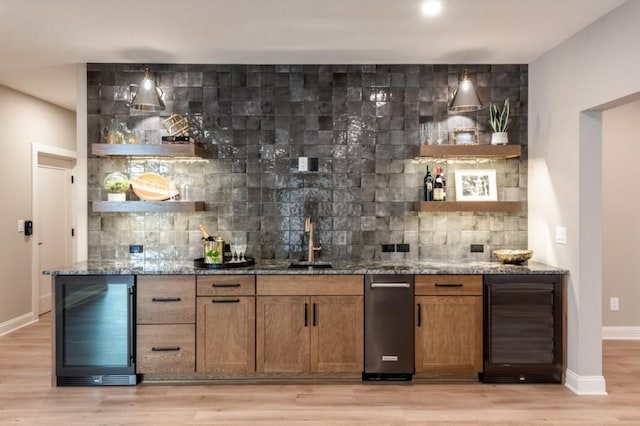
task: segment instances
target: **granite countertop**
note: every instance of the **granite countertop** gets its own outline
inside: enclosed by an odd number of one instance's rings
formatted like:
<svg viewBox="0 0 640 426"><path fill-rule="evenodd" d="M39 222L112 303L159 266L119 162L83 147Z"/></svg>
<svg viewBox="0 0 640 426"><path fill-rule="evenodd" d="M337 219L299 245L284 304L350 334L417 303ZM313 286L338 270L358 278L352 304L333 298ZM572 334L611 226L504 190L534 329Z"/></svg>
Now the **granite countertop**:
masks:
<svg viewBox="0 0 640 426"><path fill-rule="evenodd" d="M125 275L129 274L140 275L191 275L238 274L259 275L288 274L295 275L306 274L319 275L342 274L493 274L565 274L567 270L532 261L527 262L521 265L510 265L499 262L488 262L409 260L389 261L382 260L344 261L330 261L334 268L328 269L316 269L312 268L296 269L288 269L291 260L282 260L266 259L256 261L255 265L247 267L216 269L208 269L195 267L193 261L177 262L164 261L116 262L86 261L62 267L44 271L44 275Z"/></svg>

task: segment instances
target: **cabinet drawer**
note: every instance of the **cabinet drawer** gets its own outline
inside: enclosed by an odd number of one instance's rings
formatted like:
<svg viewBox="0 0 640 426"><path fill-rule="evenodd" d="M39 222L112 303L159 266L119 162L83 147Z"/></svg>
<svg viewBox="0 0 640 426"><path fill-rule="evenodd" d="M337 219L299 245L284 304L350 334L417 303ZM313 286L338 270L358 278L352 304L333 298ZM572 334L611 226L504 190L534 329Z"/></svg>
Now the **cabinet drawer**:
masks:
<svg viewBox="0 0 640 426"><path fill-rule="evenodd" d="M195 276L137 276L137 324L154 324L195 323Z"/></svg>
<svg viewBox="0 0 640 426"><path fill-rule="evenodd" d="M137 364L136 371L141 374L150 373L168 373L195 372L195 324L176 324L174 325L137 325L137 332L136 354Z"/></svg>
<svg viewBox="0 0 640 426"><path fill-rule="evenodd" d="M482 295L482 275L415 275L415 295Z"/></svg>
<svg viewBox="0 0 640 426"><path fill-rule="evenodd" d="M259 295L364 295L364 279L363 275L339 275L329 274L327 275L265 275L257 277L256 293Z"/></svg>
<svg viewBox="0 0 640 426"><path fill-rule="evenodd" d="M213 276L197 276L197 296L213 296L236 295L255 295L255 276L251 275L217 275Z"/></svg>

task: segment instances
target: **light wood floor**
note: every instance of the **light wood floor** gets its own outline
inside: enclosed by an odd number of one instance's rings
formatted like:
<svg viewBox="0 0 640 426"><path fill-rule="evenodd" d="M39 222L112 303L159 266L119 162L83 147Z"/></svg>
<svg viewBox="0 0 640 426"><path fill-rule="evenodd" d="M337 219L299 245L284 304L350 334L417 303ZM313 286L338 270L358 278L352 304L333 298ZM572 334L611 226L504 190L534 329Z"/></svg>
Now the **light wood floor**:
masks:
<svg viewBox="0 0 640 426"><path fill-rule="evenodd" d="M50 316L45 314L39 322L0 338L0 425L185 425L189 424L216 425L454 425L462 424L501 425L537 424L542 425L640 425L640 342L604 341L604 372L609 396L576 396L562 385L492 385L477 383L449 384L403 384L369 383L294 385L144 385L133 387L52 387L50 383Z"/></svg>

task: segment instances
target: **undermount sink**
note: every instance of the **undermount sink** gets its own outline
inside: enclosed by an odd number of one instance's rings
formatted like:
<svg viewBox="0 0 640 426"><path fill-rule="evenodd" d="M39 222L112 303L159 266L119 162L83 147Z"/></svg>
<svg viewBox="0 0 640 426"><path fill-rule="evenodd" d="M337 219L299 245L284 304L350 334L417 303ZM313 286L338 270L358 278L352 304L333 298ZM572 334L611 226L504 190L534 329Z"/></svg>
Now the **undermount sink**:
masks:
<svg viewBox="0 0 640 426"><path fill-rule="evenodd" d="M298 263L292 263L287 267L290 269L329 269L333 268L332 264L328 263L320 262L300 262Z"/></svg>

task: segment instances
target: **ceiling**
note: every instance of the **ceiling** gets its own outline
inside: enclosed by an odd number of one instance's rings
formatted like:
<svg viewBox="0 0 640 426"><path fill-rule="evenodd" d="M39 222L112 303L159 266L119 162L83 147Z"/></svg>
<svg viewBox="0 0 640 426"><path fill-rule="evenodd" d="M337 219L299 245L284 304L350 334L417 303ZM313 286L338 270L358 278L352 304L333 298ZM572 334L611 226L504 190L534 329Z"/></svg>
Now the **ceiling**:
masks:
<svg viewBox="0 0 640 426"><path fill-rule="evenodd" d="M426 19L420 12L420 0L87 0L0 0L0 84L10 87L72 110L76 103L75 63L95 62L170 63L336 63L529 63L621 4L625 0L444 0L441 16Z"/></svg>

